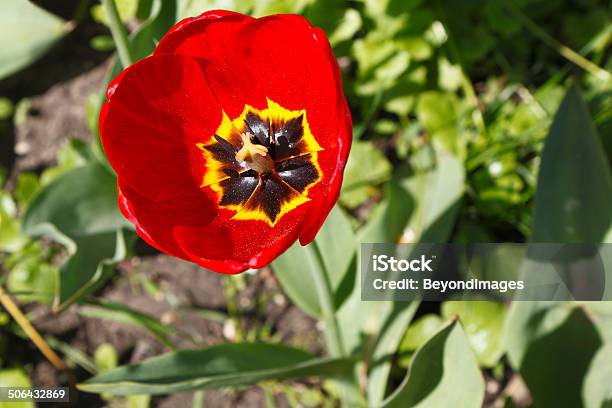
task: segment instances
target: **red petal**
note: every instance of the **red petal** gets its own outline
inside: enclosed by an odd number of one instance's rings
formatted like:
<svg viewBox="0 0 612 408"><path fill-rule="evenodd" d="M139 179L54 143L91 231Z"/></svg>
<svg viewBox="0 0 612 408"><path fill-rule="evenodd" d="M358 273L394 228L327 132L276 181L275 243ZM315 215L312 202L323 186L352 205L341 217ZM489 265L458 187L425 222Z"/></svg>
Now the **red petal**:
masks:
<svg viewBox="0 0 612 408"><path fill-rule="evenodd" d="M184 225L199 228L204 228L212 222L216 213L216 199L205 190L196 190L186 191L183 195L164 201L154 201L147 197L140 194L119 178L118 183L118 201L120 209L126 218L136 226L137 233L149 244L162 251L184 259L191 260L189 256L184 253L174 238L172 231L176 225Z"/></svg>
<svg viewBox="0 0 612 408"><path fill-rule="evenodd" d="M198 16L194 17L189 17L182 20L176 23L168 32L166 36L171 33L178 31L185 30L183 29L189 30L188 26L192 23L202 20L214 20L222 18L228 16L240 16L245 17L244 15L232 11L226 10L211 10L205 12Z"/></svg>
<svg viewBox="0 0 612 408"><path fill-rule="evenodd" d="M288 213L279 220L275 227L271 227L263 221L243 220L229 220L222 223L213 225L206 229L181 225L177 226L174 230L174 235L182 250L189 255L194 262L218 272L229 273L236 273L251 268L259 268L267 265L296 241L301 231L301 223L310 205L305 204ZM220 269L221 263L231 262L236 268L231 271ZM237 268L236 264L242 264L242 269Z"/></svg>
<svg viewBox="0 0 612 408"><path fill-rule="evenodd" d="M277 15L256 19L236 13L230 13L212 18L207 13L183 24L181 28L164 37L155 50L155 55L174 54L206 59L205 70L207 78L221 105L231 118L238 117L246 103L259 109L267 108L266 97L290 110L306 109L311 129L322 148L334 148L338 145L336 137L334 113L343 108L345 103L338 66L324 33L319 29L313 28L304 17L293 15Z"/></svg>
<svg viewBox="0 0 612 408"><path fill-rule="evenodd" d="M202 66L219 102L225 111L232 119L240 115L247 100L257 104L265 103L265 96L259 92L255 86L256 82L251 71L246 68L239 55L234 52L236 45L236 35L245 24L256 20L251 17L237 13L217 10L205 13L198 17L181 21L160 42L154 51L154 55L172 54L193 57L207 61Z"/></svg>
<svg viewBox="0 0 612 408"><path fill-rule="evenodd" d="M352 142L352 127L350 113L345 101L344 112L339 113L338 124L337 128L339 145L337 150L327 150L319 153L318 158L319 164L324 174L322 182L314 186L310 191L308 195L312 198L309 216L306 218L303 232L300 236L300 243L305 246L312 241L323 224L329 213L336 202L340 193L344 170Z"/></svg>
<svg viewBox="0 0 612 408"><path fill-rule="evenodd" d="M174 56L157 56L143 59L125 70L111 85L108 92L109 101L105 104L101 113L100 130L102 142L109 161L121 179L141 194L155 200L162 200L181 194L187 189L198 190L203 180L204 161L201 152L196 143L205 142L213 135L221 119L221 111L202 73L200 64L191 59Z"/></svg>
<svg viewBox="0 0 612 408"><path fill-rule="evenodd" d="M225 220L221 218L214 218L216 202L214 196L209 189L191 192L177 198L164 201L154 201L140 194L120 180L118 184L119 198L119 205L123 214L135 225L138 235L152 246L171 255L193 262L220 273L238 273L250 268L261 268L269 263L296 241L301 231L300 223L308 209L308 203L287 214L273 228L261 221Z"/></svg>

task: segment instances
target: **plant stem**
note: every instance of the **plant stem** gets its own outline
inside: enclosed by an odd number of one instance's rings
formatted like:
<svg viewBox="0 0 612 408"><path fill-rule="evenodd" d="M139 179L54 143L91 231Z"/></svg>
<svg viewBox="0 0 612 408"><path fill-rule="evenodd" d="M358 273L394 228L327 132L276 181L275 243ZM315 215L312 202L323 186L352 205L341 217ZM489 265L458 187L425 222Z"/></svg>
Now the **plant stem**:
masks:
<svg viewBox="0 0 612 408"><path fill-rule="evenodd" d="M565 58L579 67L604 81L608 81L612 79L612 74L592 62L570 48L561 43L541 28L527 16L510 1L503 1L503 5L515 16L520 23L536 37L540 39L544 43L556 51Z"/></svg>
<svg viewBox="0 0 612 408"><path fill-rule="evenodd" d="M48 360L57 370L64 371L66 370L66 366L63 361L51 348L42 337L38 331L34 327L20 309L6 293L0 285L0 303L12 317L35 345Z"/></svg>
<svg viewBox="0 0 612 408"><path fill-rule="evenodd" d="M127 32L121 20L114 0L101 0L101 2L108 20L113 40L117 49L117 53L122 66L125 68L133 63L133 58L128 40Z"/></svg>
<svg viewBox="0 0 612 408"><path fill-rule="evenodd" d="M314 282L317 293L322 314L322 319L325 325L326 340L329 352L332 357L345 357L346 355L340 331L336 317L335 312L333 292L325 270L324 264L319 250L317 244L314 242L311 244L317 256L318 265L312 265L309 269Z"/></svg>

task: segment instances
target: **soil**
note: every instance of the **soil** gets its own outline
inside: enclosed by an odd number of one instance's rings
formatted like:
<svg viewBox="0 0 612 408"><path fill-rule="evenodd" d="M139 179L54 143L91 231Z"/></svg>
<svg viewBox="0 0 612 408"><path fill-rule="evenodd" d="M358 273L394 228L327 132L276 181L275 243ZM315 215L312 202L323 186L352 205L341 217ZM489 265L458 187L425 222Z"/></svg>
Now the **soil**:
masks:
<svg viewBox="0 0 612 408"><path fill-rule="evenodd" d="M94 137L87 126L85 106L90 95L99 92L108 63L109 55L92 50L88 44L92 36L107 32L105 28L85 18L59 45L32 66L0 82L0 96L9 97L15 104L27 97L30 102L24 121L16 127L8 123L0 140L0 164L8 170L10 175L7 187L11 188L17 175L25 171L39 172L55 163L56 152L70 137L91 141ZM180 334L171 337L179 348L197 348L234 340L235 329L230 323L207 318L201 310L228 313L222 277L198 266L159 253L142 242L138 242L135 254L118 267L116 276L94 295L96 300L119 303L154 316L176 327ZM139 361L170 351L148 332L135 326L81 316L78 306L73 306L61 314L53 315L48 306L24 305L29 314L35 317L33 323L43 335L49 335L91 356L101 344L109 343L118 351L121 364ZM245 286L237 295L243 330L269 326L273 338L287 344L305 348L315 353L322 353L322 335L314 320L290 304L270 270L264 269L249 277ZM9 354L5 363L25 367L36 386L66 385L68 379L52 367L32 344L14 335L9 335ZM205 391L205 407L257 407L266 405L263 390L256 386L237 391ZM154 397L151 406L164 408L191 406L193 393ZM107 406L108 402L93 394L79 393L79 399L73 406ZM139 283L144 278L159 288L160 295L153 296ZM79 382L91 375L77 367L74 372ZM52 10L63 17L74 2L66 2L64 9ZM277 406L289 406L283 395L275 395ZM261 310L261 298L265 307Z"/></svg>

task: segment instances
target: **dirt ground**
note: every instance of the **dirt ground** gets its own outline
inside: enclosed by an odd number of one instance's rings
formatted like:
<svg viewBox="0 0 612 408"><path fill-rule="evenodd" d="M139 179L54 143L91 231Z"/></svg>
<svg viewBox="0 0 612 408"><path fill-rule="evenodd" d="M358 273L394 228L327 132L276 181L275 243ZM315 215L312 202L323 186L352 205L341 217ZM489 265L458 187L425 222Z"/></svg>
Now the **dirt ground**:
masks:
<svg viewBox="0 0 612 408"><path fill-rule="evenodd" d="M89 38L104 32L104 28L90 22L80 25L47 55L30 67L0 83L0 95L8 97L16 103L25 98L30 99L24 120L18 127L11 126L7 135L0 140L0 164L9 170L9 189L14 184L15 176L24 171L40 172L54 163L57 152L68 138L94 140L86 121L86 100L94 93L99 91L109 59L109 54L93 51L89 46ZM160 254L142 242L137 242L135 255L121 264L115 277L94 295L97 300L115 302L152 315L177 327L182 336L173 339L179 347L201 347L234 340L235 327L207 317L198 310L227 313L223 283L221 276L189 263ZM45 335L51 335L91 356L102 343L110 343L120 355L120 363L136 362L167 351L166 347L144 330L130 325L83 317L78 312L79 306L73 306L60 315L53 315L47 306L26 305L26 310L36 317L33 324ZM265 326L271 328L272 335L288 344L306 348L315 353L322 352L322 335L315 321L287 301L271 271L264 269L248 279L247 285L237 296L242 321L246 322L246 329ZM34 384L40 386L66 384L66 379L53 368L32 345L18 338L10 338L11 356L17 364L26 362L32 370ZM265 397L260 387L252 387L239 391L206 391L205 407L246 407L265 406ZM152 407L178 407L191 406L193 393L180 393L175 395L154 397ZM95 395L80 393L78 406L94 407L108 405L106 401ZM151 296L137 282L143 277L158 287L163 296ZM77 380L85 380L90 374L76 368ZM279 406L288 406L286 399L280 394L276 399ZM263 311L257 299L267 298Z"/></svg>

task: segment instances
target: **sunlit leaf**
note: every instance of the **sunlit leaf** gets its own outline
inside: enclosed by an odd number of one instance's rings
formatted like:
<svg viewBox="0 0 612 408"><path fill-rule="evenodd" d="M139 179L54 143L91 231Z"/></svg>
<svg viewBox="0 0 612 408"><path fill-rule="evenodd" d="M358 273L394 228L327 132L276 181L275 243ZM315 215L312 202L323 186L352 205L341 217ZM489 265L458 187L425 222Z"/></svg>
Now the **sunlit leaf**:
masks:
<svg viewBox="0 0 612 408"><path fill-rule="evenodd" d="M461 322L472 347L480 364L486 367L493 367L499 360L504 352L502 342L503 324L506 312L506 306L502 304L490 301L447 301L442 304L442 316L447 319L457 316Z"/></svg>
<svg viewBox="0 0 612 408"><path fill-rule="evenodd" d="M452 406L470 408L477 408L482 406L485 389L484 381L466 335L458 322L454 321L442 329L417 351L405 379L395 392L381 405L386 408L400 407L404 408L413 407L431 408Z"/></svg>
<svg viewBox="0 0 612 408"><path fill-rule="evenodd" d="M591 362L585 378L582 394L585 408L605 408L612 405L612 383L610 380L612 377L612 363L612 343L608 343L598 350Z"/></svg>
<svg viewBox="0 0 612 408"><path fill-rule="evenodd" d="M3 0L0 16L0 27L2 27L2 34L0 38L0 78L3 78L30 64L41 56L61 38L70 31L71 26L59 18L45 11L27 0Z"/></svg>
<svg viewBox="0 0 612 408"><path fill-rule="evenodd" d="M340 202L349 207L355 207L365 201L373 190L374 185L380 184L389 179L392 169L391 165L384 155L369 142L354 142L347 163L344 176L341 193Z"/></svg>
<svg viewBox="0 0 612 408"><path fill-rule="evenodd" d="M458 209L464 190L465 170L461 161L443 149L437 149L437 163L436 168L405 180L403 184L410 192L413 197L417 197L416 207L411 217L405 239L406 242L445 242L454 224Z"/></svg>

